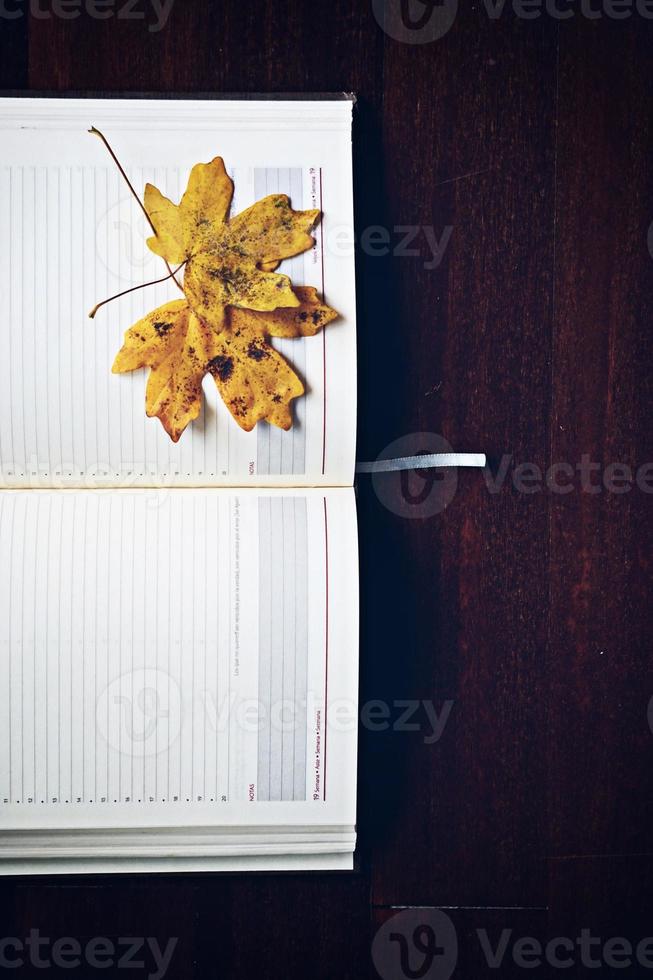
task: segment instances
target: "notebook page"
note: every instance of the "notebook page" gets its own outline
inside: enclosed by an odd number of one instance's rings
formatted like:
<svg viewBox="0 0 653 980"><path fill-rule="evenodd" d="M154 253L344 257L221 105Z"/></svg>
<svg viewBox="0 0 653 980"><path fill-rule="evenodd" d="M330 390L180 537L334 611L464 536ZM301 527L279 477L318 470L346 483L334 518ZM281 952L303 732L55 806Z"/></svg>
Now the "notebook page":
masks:
<svg viewBox="0 0 653 980"><path fill-rule="evenodd" d="M0 99L0 243L8 271L0 291L0 337L5 355L0 363L0 485L14 487L193 486L216 485L352 485L356 422L355 298L352 232L351 101L306 102L107 100ZM115 376L110 371L126 330L149 311L181 294L168 282L129 294L100 310L93 322L87 314L96 303L131 287L167 275L165 265L144 244L152 231L102 144L86 131L92 123L106 134L140 196L149 181L177 203L183 193L192 165L222 156L235 185L232 215L271 193L287 193L295 209L319 208L324 214L313 249L279 267L297 285L312 285L342 316L315 337L273 341L305 383L307 394L294 402L294 426L288 433L261 422L251 434L242 431L228 413L210 376L204 380L205 403L201 415L174 445L157 420L145 418L146 370Z"/></svg>
<svg viewBox="0 0 653 980"><path fill-rule="evenodd" d="M135 492L21 491L0 493L0 830L34 828L355 823L357 665L358 617L355 501L353 490L313 491L140 490Z"/></svg>

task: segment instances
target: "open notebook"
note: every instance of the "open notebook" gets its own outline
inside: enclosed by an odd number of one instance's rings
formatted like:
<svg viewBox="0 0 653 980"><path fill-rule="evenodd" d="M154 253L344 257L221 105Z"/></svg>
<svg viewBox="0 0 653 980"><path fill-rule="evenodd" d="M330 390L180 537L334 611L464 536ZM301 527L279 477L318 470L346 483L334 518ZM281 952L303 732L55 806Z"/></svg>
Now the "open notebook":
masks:
<svg viewBox="0 0 653 980"><path fill-rule="evenodd" d="M353 484L356 420L355 300L352 238L351 99L335 98L316 101L0 100L0 244L6 267L0 305L0 873L351 868L355 843L358 652L357 528ZM127 328L155 307L179 296L170 282L129 294L87 319L96 301L166 273L160 260L146 248L147 222L100 141L87 134L91 124L105 132L139 194L148 180L178 202L192 166L221 155L236 186L232 214L273 192L288 194L295 209L321 209L314 248L281 264L294 285L313 286L341 316L315 337L273 341L304 381L307 394L294 403L294 425L287 433L262 422L247 434L230 417L211 378L205 379L203 412L175 445L144 409L146 371L112 376L111 365Z"/></svg>

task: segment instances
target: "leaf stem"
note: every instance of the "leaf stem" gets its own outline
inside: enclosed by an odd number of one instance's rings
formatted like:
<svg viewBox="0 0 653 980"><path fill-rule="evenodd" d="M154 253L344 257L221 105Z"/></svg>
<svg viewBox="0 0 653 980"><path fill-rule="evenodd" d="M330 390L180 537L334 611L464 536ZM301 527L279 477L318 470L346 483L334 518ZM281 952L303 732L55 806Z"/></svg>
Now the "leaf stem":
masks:
<svg viewBox="0 0 653 980"><path fill-rule="evenodd" d="M130 180L108 141L102 132L93 126L89 129L89 133L98 136L103 143L112 158L134 197L138 203L151 229L156 237L157 232L145 207L139 196L136 192ZM177 270L172 270L168 262L164 259L165 264L169 272L168 278L173 278L178 288L183 292L183 288L174 275Z"/></svg>
<svg viewBox="0 0 653 980"><path fill-rule="evenodd" d="M113 301L131 293L147 287L165 282L171 278L174 278L176 273L185 265L185 261L174 270L170 270L169 274L163 278L132 287L121 292L97 304L89 314L89 318L93 319L101 307Z"/></svg>

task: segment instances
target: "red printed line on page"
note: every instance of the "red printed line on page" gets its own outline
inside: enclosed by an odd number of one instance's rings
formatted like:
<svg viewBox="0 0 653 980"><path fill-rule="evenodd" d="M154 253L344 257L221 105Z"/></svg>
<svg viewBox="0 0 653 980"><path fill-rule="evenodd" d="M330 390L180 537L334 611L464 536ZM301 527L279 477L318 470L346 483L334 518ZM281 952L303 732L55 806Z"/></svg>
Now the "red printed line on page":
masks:
<svg viewBox="0 0 653 980"><path fill-rule="evenodd" d="M328 725L328 686L329 672L328 668L329 662L329 594L330 589L329 574L329 540L327 500L325 496L324 501L325 552L325 700L324 723L323 799L326 800L327 753Z"/></svg>

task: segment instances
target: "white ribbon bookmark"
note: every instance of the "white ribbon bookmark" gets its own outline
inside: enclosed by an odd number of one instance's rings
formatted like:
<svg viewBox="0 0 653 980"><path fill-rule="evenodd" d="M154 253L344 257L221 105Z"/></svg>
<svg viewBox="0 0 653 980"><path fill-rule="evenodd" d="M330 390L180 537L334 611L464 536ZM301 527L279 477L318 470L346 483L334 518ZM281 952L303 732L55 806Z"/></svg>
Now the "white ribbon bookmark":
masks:
<svg viewBox="0 0 653 980"><path fill-rule="evenodd" d="M356 473L374 473L393 472L418 469L462 467L485 468L487 461L485 454L462 453L434 453L390 459L380 459L373 462L358 462L356 466Z"/></svg>

